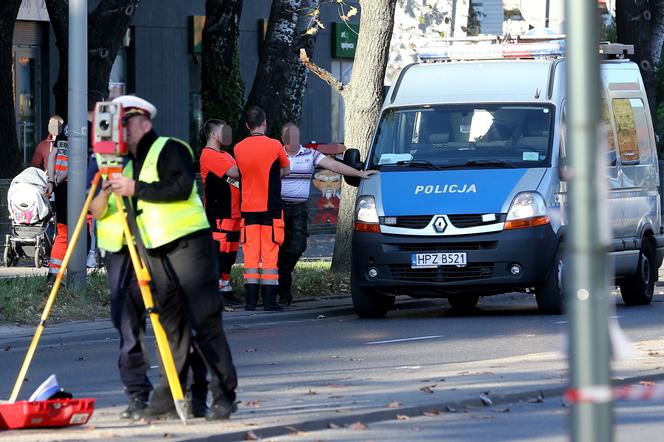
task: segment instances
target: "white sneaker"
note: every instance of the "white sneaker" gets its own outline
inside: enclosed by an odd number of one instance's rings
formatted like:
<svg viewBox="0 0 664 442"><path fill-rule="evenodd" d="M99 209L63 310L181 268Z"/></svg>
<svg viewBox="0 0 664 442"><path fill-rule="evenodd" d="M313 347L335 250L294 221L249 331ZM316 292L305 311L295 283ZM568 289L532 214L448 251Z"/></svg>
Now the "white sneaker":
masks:
<svg viewBox="0 0 664 442"><path fill-rule="evenodd" d="M223 293L226 292L233 292L233 290L230 284L229 283L222 285L219 289L219 291Z"/></svg>
<svg viewBox="0 0 664 442"><path fill-rule="evenodd" d="M86 264L87 268L96 268L97 266L96 258L94 250L88 253Z"/></svg>

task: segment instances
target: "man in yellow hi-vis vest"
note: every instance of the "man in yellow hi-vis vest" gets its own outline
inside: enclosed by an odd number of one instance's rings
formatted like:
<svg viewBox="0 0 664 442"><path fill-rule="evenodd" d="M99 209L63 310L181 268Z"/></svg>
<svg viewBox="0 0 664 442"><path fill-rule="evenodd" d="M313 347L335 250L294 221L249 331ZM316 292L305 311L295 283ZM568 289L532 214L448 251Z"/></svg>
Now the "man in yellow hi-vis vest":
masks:
<svg viewBox="0 0 664 442"><path fill-rule="evenodd" d="M218 294L216 255L210 229L203 206L196 189L193 150L182 141L166 137L159 137L153 129L152 120L156 114L156 108L146 100L133 96L121 96L112 101L123 105L125 112L126 139L133 165L132 177L122 175L113 177L109 181L114 192L124 197L130 197L133 204L140 235L148 252L148 259L156 291L154 295L161 323L167 335L175 363L181 378L185 379L192 336L211 372L212 379L210 386L213 402L205 417L209 420L227 419L235 409L237 378L230 351L222 326L222 300ZM133 414L134 419L163 417L174 412L174 406L167 381L163 379L160 385L156 387L148 407Z"/></svg>

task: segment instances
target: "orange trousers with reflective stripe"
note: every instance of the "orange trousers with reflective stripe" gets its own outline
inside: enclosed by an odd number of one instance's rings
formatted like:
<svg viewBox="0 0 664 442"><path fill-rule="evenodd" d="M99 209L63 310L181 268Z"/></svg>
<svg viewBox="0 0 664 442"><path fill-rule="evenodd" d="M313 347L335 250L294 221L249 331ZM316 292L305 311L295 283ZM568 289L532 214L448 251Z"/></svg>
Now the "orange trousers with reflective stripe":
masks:
<svg viewBox="0 0 664 442"><path fill-rule="evenodd" d="M250 225L245 225L243 230L244 236L243 248L244 258L244 278L246 284L258 284L259 282L265 285L278 285L278 274L277 265L279 249L279 245L274 240L273 225L268 225L252 224Z"/></svg>
<svg viewBox="0 0 664 442"><path fill-rule="evenodd" d="M63 223L57 223L55 239L51 250L51 254L48 267L48 273L58 273L67 250L68 242L68 234L67 225Z"/></svg>

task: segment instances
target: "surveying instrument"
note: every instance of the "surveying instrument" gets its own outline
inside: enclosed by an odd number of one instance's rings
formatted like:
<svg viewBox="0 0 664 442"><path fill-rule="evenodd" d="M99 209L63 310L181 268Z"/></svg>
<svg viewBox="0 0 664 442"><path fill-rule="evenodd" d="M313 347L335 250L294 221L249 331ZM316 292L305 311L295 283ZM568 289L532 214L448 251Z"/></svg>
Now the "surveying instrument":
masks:
<svg viewBox="0 0 664 442"><path fill-rule="evenodd" d="M87 215L91 202L95 195L101 179L108 179L123 173L123 159L128 153L124 123L125 111L120 103L106 102L96 103L93 124L93 151L97 158L99 170L95 175L61 266L49 295L47 302L10 397L10 402L15 402L17 398L55 299ZM123 225L123 234L136 276L145 309L152 323L159 353L178 415L182 421L186 421L187 411L183 391L166 334L159 320L159 310L153 300L154 285L150 275L146 250L141 238L132 203L129 199L114 193L113 197L120 213Z"/></svg>

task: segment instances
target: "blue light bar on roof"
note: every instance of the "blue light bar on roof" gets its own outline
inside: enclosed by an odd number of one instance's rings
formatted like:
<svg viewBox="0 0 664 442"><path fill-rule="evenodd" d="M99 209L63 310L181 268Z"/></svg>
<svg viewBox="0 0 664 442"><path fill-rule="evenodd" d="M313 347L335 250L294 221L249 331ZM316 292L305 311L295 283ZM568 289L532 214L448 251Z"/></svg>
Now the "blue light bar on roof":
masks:
<svg viewBox="0 0 664 442"><path fill-rule="evenodd" d="M558 57L565 54L565 40L554 40L550 41L533 43L510 43L506 44L492 43L484 43L456 45L440 41L431 42L421 48L418 54L419 58L424 61L476 60L489 59L507 59L530 58Z"/></svg>

